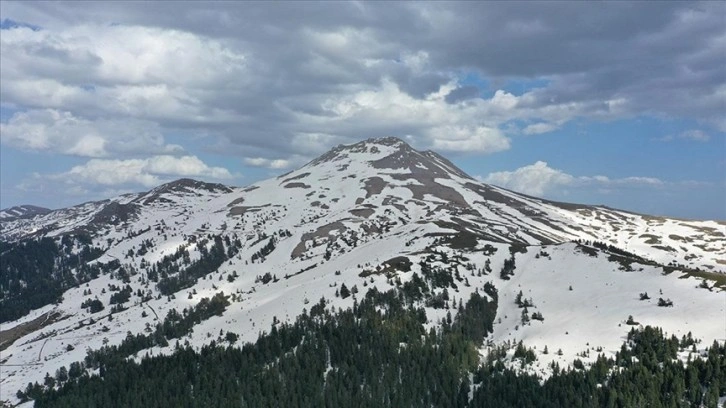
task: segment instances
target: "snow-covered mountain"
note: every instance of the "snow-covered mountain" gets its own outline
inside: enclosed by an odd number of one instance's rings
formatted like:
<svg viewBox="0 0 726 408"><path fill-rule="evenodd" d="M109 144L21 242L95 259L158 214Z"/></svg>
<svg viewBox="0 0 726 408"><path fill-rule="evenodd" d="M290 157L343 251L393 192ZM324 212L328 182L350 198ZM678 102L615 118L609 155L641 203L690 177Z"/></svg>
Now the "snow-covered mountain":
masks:
<svg viewBox="0 0 726 408"><path fill-rule="evenodd" d="M38 215L42 215L51 212L51 210L46 208L29 205L23 205L4 209L6 210L0 210L0 221L7 222L18 219L23 219L32 218Z"/></svg>
<svg viewBox="0 0 726 408"><path fill-rule="evenodd" d="M143 230L163 220L172 221L187 233L195 233L205 223L208 230L221 230L223 226L231 224L229 231L257 234L275 228L311 230L301 240L310 240L312 236L329 235L322 230L336 231L330 237L350 233L372 235L359 227L381 221L400 227L410 223L421 225L434 224L442 231L458 232L460 237L474 236L492 242L534 245L562 243L580 239L607 243L662 264L674 263L687 267L723 273L726 269L726 221L691 221L641 215L606 207L561 203L535 198L478 182L433 151L419 152L397 138L369 139L351 146L339 146L293 172L243 188L238 188L186 179L165 184L145 193L124 195L111 199L54 211L32 206L13 207L2 212L1 240L12 241L35 236L57 236L73 232L87 232L97 237L118 239L119 234ZM245 220L275 213L275 220L266 220L269 226L245 226ZM292 258L302 256L303 242L299 242L298 252Z"/></svg>
<svg viewBox="0 0 726 408"><path fill-rule="evenodd" d="M418 151L397 138L383 138L337 147L295 171L242 188L182 179L145 192L48 212L37 210L0 218L0 239L12 246L43 237L77 237L64 242L67 253L82 254L79 263L99 268L98 274L76 267L78 286L63 288L62 300L34 309L16 320L3 323L0 333L0 400L13 400L15 392L31 381L40 381L59 367L84 358L86 350L119 343L130 333L144 333L171 310L188 308L220 291L232 296L232 305L222 314L199 323L185 339L197 347L217 339L221 329L239 334L239 342L253 341L275 321L290 321L324 296L330 307L350 307L353 298L336 296L342 288L390 288L413 279L414 274L444 273L450 282L434 290L434 295L447 291L446 305L466 298L489 281L499 292L498 316L487 344L516 344L519 340L536 349L563 350L542 355L530 369L543 372L553 359L566 366L576 355L587 362L590 349L614 353L629 329L626 321L631 314L638 323L656 325L677 336L690 332L706 344L726 338L725 300L726 223L721 221L691 221L647 216L604 207L551 202L478 182L436 152ZM429 326L437 325L451 309L430 304L425 308ZM545 319L523 322L521 299L529 300L528 313L537 313ZM82 302L98 299L107 309L93 314ZM138 354L170 353L173 346L151 348ZM216 257L200 274L200 264L212 254ZM113 297L128 287L127 302ZM672 307L659 307L657 299L670 300ZM125 306L116 310L108 321L111 304Z"/></svg>

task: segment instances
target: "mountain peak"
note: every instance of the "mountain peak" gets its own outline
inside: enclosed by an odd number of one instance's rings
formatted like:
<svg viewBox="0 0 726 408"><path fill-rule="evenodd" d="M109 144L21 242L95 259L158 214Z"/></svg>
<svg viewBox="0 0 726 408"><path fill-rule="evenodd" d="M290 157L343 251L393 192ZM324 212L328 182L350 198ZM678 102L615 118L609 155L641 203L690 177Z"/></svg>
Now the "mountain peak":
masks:
<svg viewBox="0 0 726 408"><path fill-rule="evenodd" d="M228 193L232 191L230 187L217 183L210 183L188 178L182 178L177 180L166 183L159 186L146 193L139 196L138 201L142 201L147 204L160 200L164 201L170 200L164 196L168 195L181 196L188 194L215 193Z"/></svg>
<svg viewBox="0 0 726 408"><path fill-rule="evenodd" d="M173 192L188 192L191 190L203 190L212 191L220 190L224 192L228 192L232 190L223 184L215 183L210 183L189 178L180 178L180 179L163 184L151 191L158 193Z"/></svg>
<svg viewBox="0 0 726 408"><path fill-rule="evenodd" d="M310 162L306 167L335 162L340 166L354 162L363 162L380 171L393 170L408 170L415 178L427 176L429 178L449 178L453 175L468 179L472 178L444 157L430 150L422 151L416 150L403 140L396 137L383 137L381 138L371 138L349 145L339 145Z"/></svg>
<svg viewBox="0 0 726 408"><path fill-rule="evenodd" d="M407 148L411 149L411 146L401 139L397 137L389 136L388 137L372 138L367 139L361 143L372 144L376 144L390 146Z"/></svg>

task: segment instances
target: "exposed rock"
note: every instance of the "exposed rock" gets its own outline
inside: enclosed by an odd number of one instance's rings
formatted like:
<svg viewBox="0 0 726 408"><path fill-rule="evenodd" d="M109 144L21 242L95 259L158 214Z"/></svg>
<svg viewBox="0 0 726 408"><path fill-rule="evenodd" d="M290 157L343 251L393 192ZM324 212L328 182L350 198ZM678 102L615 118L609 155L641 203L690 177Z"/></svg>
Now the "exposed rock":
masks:
<svg viewBox="0 0 726 408"><path fill-rule="evenodd" d="M302 188L306 189L312 187L309 185L304 183L298 182L295 182L287 184L283 187L288 188Z"/></svg>

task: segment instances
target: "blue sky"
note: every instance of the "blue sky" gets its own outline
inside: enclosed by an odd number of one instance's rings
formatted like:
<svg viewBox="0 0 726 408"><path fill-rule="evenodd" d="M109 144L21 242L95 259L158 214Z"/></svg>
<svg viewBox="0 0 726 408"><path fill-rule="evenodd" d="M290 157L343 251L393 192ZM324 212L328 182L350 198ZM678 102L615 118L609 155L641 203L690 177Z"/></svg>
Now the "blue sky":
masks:
<svg viewBox="0 0 726 408"><path fill-rule="evenodd" d="M294 169L336 145L379 136L400 136L416 148L436 150L482 181L555 200L606 205L638 212L687 218L726 219L726 19L724 2L612 3L537 2L533 3L250 3L4 2L0 9L0 207L31 204L57 208L131 191L142 191L180 176L243 185Z"/></svg>

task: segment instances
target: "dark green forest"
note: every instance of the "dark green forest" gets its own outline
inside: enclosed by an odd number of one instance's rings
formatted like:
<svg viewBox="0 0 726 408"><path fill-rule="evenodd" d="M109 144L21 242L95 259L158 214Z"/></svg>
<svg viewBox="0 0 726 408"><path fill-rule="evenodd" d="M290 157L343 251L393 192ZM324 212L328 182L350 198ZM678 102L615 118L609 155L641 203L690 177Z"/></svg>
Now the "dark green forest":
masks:
<svg viewBox="0 0 726 408"><path fill-rule="evenodd" d="M106 264L87 264L103 254L103 250L93 247L89 235L77 234L79 235L66 235L61 238L28 239L18 242L0 242L1 255L0 260L0 323L15 320L25 315L31 310L59 301L66 290L88 281L119 267L121 263L115 260Z"/></svg>
<svg viewBox="0 0 726 408"><path fill-rule="evenodd" d="M106 263L90 263L104 254L104 250L93 246L89 235L77 234L55 238L27 239L17 242L0 242L1 255L0 260L0 323L16 320L32 310L61 301L64 291L111 272L124 284L130 283L130 276L139 271L126 269L118 258ZM189 261L189 252L182 247L172 254L149 266L147 273L148 281L156 284L162 295L169 295L194 285L199 278L218 268L222 263L238 253L241 243L239 239L210 234L201 238L189 237L200 252L200 260ZM130 299L131 289L127 288L113 294L110 299L110 305L121 305ZM152 240L144 240L137 251L130 250L126 257L144 255L153 245ZM103 310L103 304L87 304L84 308L94 306L93 311ZM214 244L207 250L207 245L210 241Z"/></svg>
<svg viewBox="0 0 726 408"><path fill-rule="evenodd" d="M167 356L144 357L138 363L125 357L149 345L145 341L163 341L183 335L192 326L182 321L191 315L190 321L221 312L226 305L221 294L198 310L185 311L182 316L169 316L146 340L131 336L125 342L129 347L109 347L46 378L45 384L30 384L17 395L23 399L34 399L37 407L325 407L629 407L642 406L659 407L716 406L718 396L726 393L726 346L715 343L702 358L684 363L676 358L676 353L695 344L693 339L668 337L658 328L633 329L615 358L599 357L590 368L575 360L573 368L564 370L553 364L553 375L544 382L534 375L518 374L505 366L495 353L488 361L480 362L477 350L492 327L497 307L497 293L489 287L485 294L474 293L453 319L445 319L440 329L425 330L426 316L415 289L382 292L372 289L349 310L329 310L323 298L291 324L277 322L253 344L233 348L226 343L236 339L233 330L199 351L177 344L175 353ZM536 351L523 349L516 353L524 364L536 357Z"/></svg>

